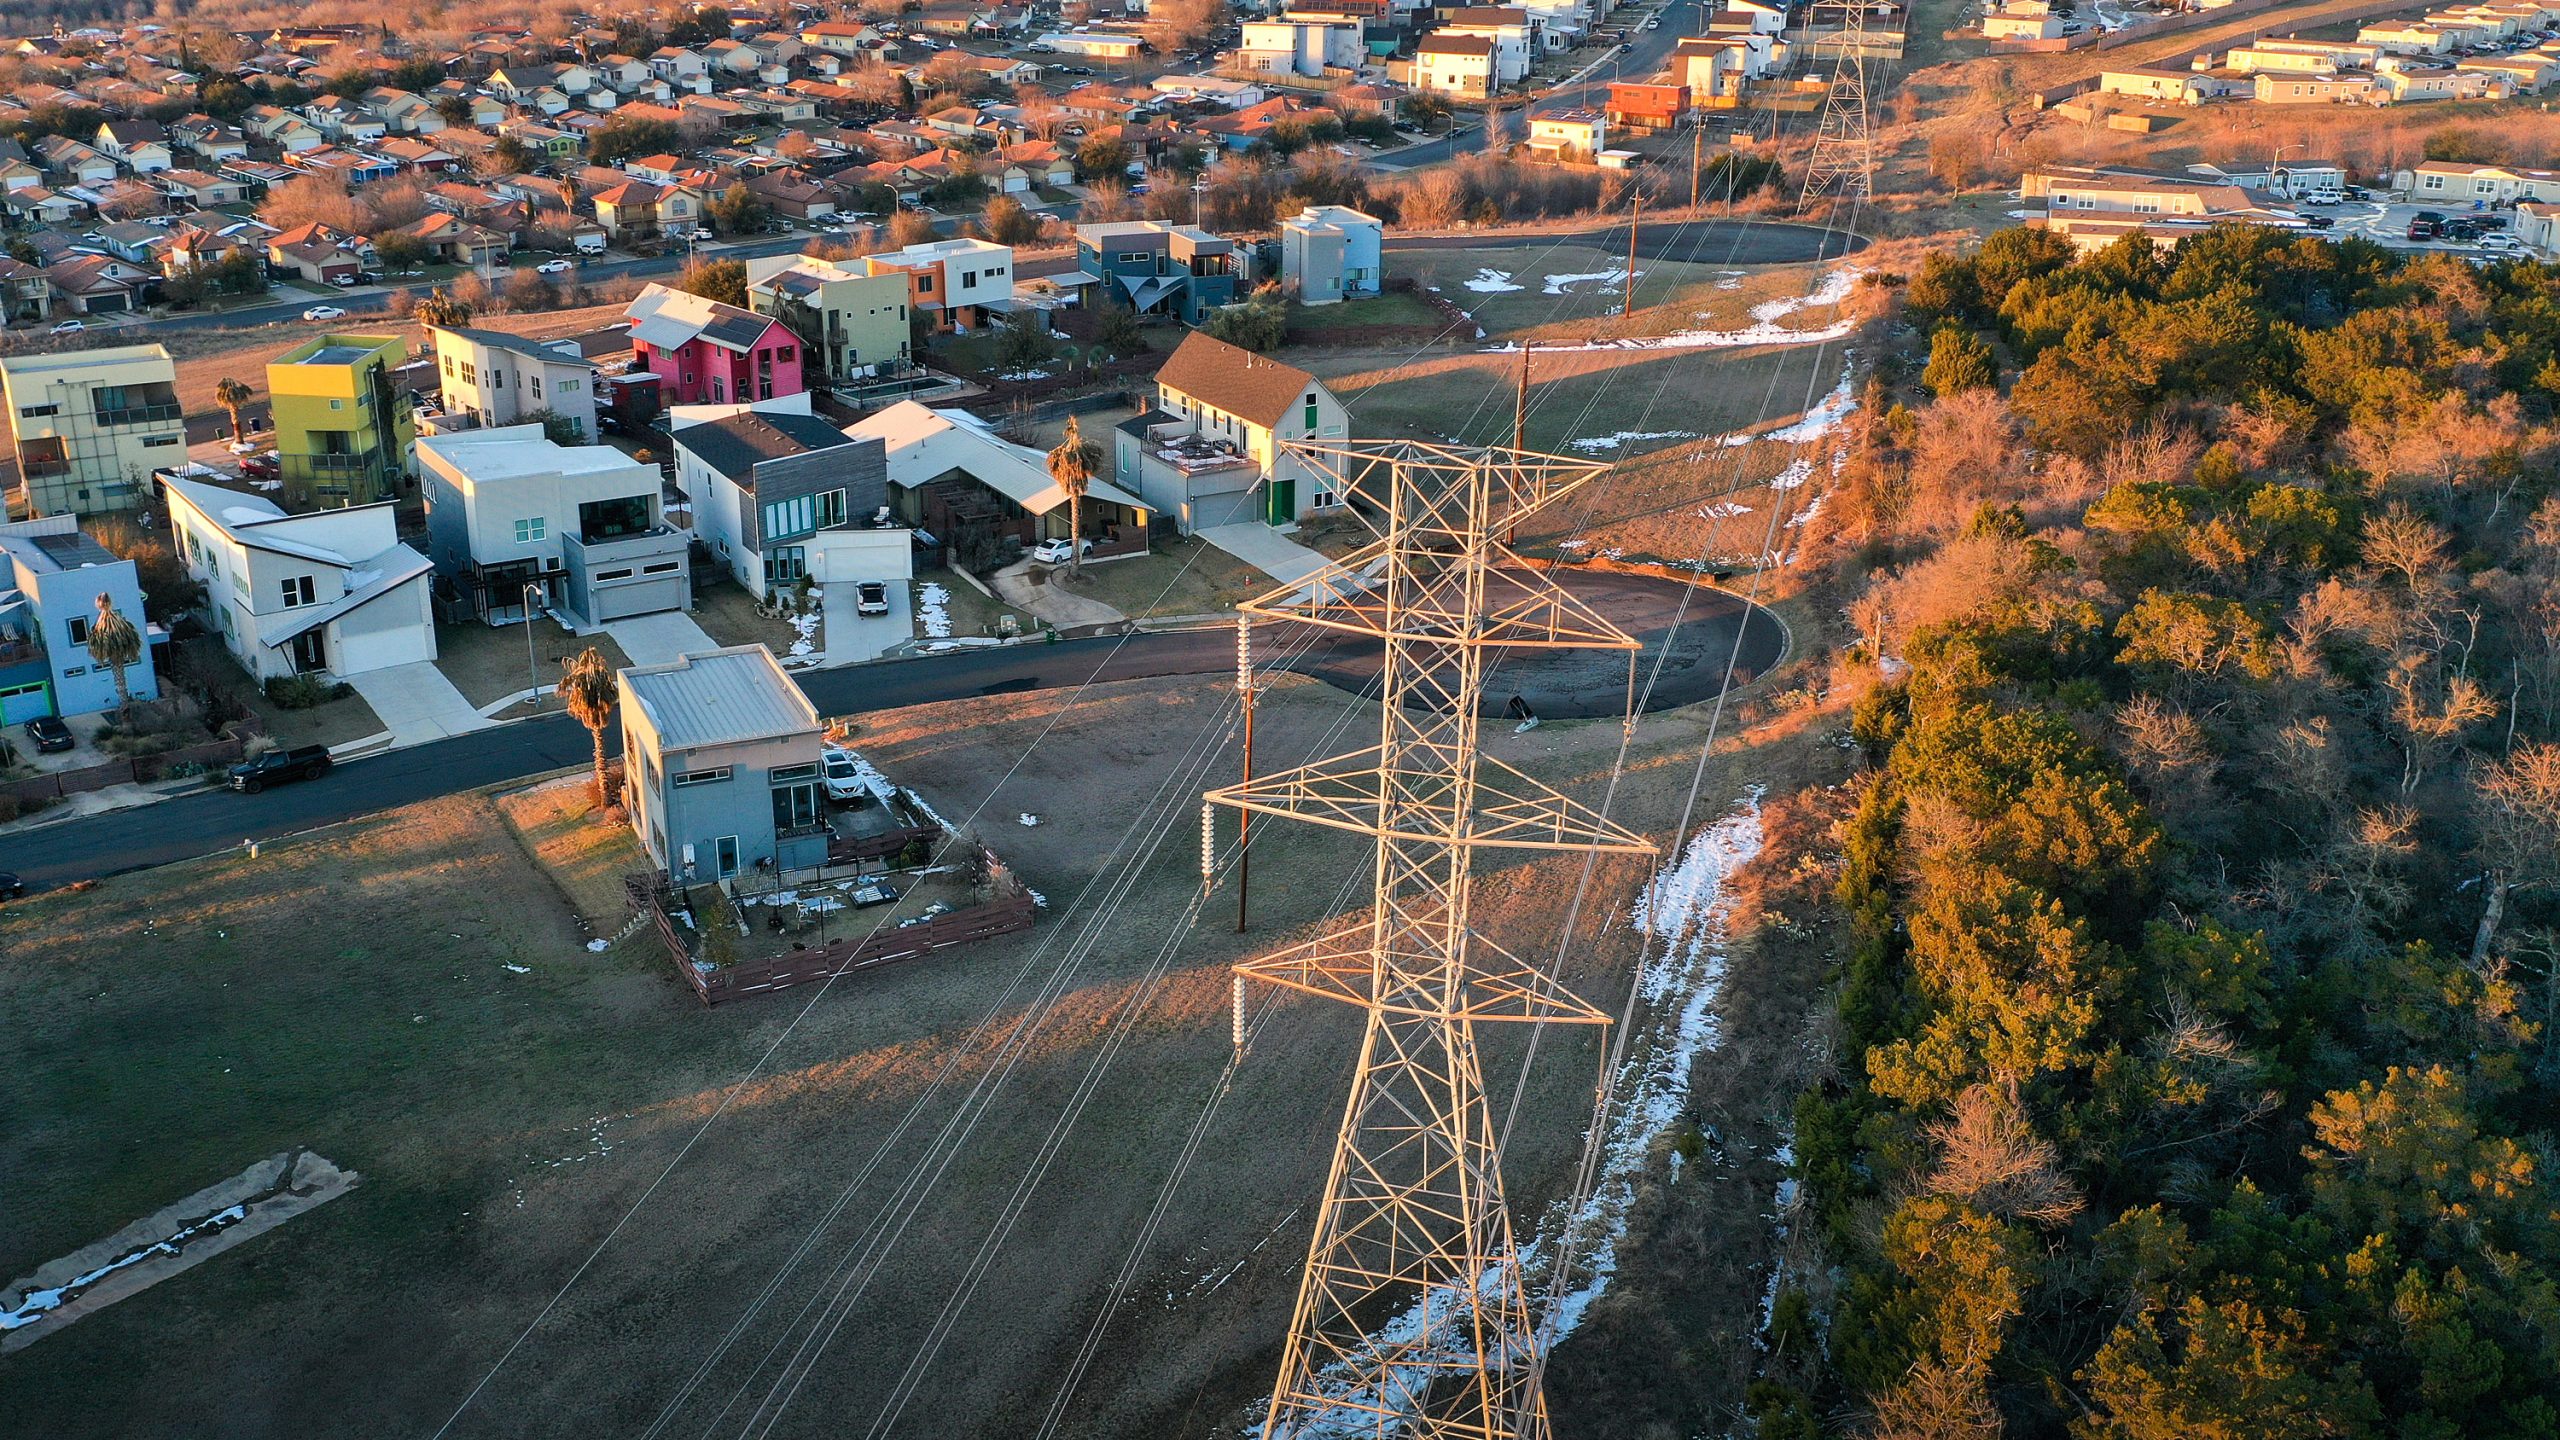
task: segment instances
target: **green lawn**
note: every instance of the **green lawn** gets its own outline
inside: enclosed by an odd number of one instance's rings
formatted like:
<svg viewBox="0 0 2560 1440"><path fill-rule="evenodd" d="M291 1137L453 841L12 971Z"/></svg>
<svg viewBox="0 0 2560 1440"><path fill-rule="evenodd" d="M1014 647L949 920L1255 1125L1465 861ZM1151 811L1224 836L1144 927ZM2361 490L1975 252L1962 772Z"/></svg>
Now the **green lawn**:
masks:
<svg viewBox="0 0 2560 1440"><path fill-rule="evenodd" d="M1313 332L1376 325L1424 325L1440 323L1442 317L1418 296L1408 293L1387 293L1373 298L1313 307L1290 305L1287 322L1291 329Z"/></svg>

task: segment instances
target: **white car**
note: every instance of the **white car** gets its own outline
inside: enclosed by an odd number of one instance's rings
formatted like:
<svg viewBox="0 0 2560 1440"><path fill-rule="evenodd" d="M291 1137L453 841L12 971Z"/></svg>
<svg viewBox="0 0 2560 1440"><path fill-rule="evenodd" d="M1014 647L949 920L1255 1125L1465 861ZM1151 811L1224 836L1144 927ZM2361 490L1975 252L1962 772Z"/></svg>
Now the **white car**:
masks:
<svg viewBox="0 0 2560 1440"><path fill-rule="evenodd" d="M55 335L72 335L84 332L86 327L84 321L77 319L69 319L52 326L49 333Z"/></svg>
<svg viewBox="0 0 2560 1440"><path fill-rule="evenodd" d="M886 583L878 581L858 582L856 612L862 616L881 616L889 613L890 607Z"/></svg>
<svg viewBox="0 0 2560 1440"><path fill-rule="evenodd" d="M574 261L563 258L545 262L534 268L541 274L556 274L569 272L575 268Z"/></svg>
<svg viewBox="0 0 2560 1440"><path fill-rule="evenodd" d="M692 233L695 241L707 241L715 238L713 231L706 227L697 226Z"/></svg>
<svg viewBox="0 0 2560 1440"><path fill-rule="evenodd" d="M2513 236L2500 233L2492 233L2481 236L2476 243L2478 249L2505 254L2522 254L2526 249L2525 245Z"/></svg>
<svg viewBox="0 0 2560 1440"><path fill-rule="evenodd" d="M857 803L869 795L869 788L862 781L859 767L850 753L834 746L823 746L821 753L821 779L828 801L847 805Z"/></svg>
<svg viewBox="0 0 2560 1440"><path fill-rule="evenodd" d="M301 318L306 321L326 321L344 318L348 312L341 308L327 305L319 305L308 308L302 312Z"/></svg>
<svg viewBox="0 0 2560 1440"><path fill-rule="evenodd" d="M1031 551L1031 558L1035 563L1050 564L1064 563L1071 558L1070 542L1064 538L1052 538L1043 541ZM1089 539L1081 542L1081 553L1091 553L1092 543Z"/></svg>

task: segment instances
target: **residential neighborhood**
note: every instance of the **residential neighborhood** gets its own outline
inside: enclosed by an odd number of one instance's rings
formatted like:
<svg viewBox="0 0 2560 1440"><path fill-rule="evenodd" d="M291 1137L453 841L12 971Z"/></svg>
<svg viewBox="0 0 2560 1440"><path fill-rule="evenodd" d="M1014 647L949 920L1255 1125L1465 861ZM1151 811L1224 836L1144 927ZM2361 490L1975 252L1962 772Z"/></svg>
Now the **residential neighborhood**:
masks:
<svg viewBox="0 0 2560 1440"><path fill-rule="evenodd" d="M0 1412L30 1437L546 1436L1925 1440L2435 1440L2560 1432L2553 1126L2560 1086L2560 0L516 0L13 0L0 6L0 1238Z"/></svg>

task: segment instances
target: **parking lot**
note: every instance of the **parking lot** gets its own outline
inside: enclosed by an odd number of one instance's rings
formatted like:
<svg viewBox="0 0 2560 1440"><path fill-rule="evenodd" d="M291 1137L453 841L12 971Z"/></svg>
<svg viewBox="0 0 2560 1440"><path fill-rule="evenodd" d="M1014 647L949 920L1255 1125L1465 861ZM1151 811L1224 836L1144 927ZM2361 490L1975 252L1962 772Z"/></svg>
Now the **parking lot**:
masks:
<svg viewBox="0 0 2560 1440"><path fill-rule="evenodd" d="M2410 223L2419 213L2431 211L2448 218L2472 216L2502 219L2511 232L2513 225L2513 211L2474 210L2459 201L2431 201L2423 203L2388 202L2376 200L2317 207L2296 205L2306 215L2329 215L2335 222L2328 234L2337 237L2353 234L2395 250L2444 252L2468 256L2494 256L2504 248L2469 240L2412 241L2408 237ZM2531 256L2538 254L2529 245L2507 253Z"/></svg>

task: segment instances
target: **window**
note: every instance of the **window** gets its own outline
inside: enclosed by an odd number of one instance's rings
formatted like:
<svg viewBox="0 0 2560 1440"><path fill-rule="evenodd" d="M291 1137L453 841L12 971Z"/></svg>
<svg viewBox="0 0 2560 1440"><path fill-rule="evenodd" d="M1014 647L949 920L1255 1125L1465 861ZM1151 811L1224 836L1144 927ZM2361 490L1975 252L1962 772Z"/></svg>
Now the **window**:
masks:
<svg viewBox="0 0 2560 1440"><path fill-rule="evenodd" d="M779 361L786 363L792 362L796 355L796 347L792 345L783 345L778 348L777 354Z"/></svg>
<svg viewBox="0 0 2560 1440"><path fill-rule="evenodd" d="M1309 394L1304 401L1302 424L1304 430L1311 434L1317 430L1319 422L1318 417L1319 409L1317 399L1313 394Z"/></svg>
<svg viewBox="0 0 2560 1440"><path fill-rule="evenodd" d="M774 548L765 554L765 577L768 585L796 583L806 577L805 548L795 545Z"/></svg>
<svg viewBox="0 0 2560 1440"><path fill-rule="evenodd" d="M634 572L628 567L595 572L592 578L599 583L622 580L631 577Z"/></svg>
<svg viewBox="0 0 2560 1440"><path fill-rule="evenodd" d="M473 385L478 384L478 374L476 364L469 362L462 362L460 366L460 372L463 383Z"/></svg>
<svg viewBox="0 0 2560 1440"><path fill-rule="evenodd" d="M316 586L314 577L308 576L285 577L281 582L283 603L287 608L309 605L315 602Z"/></svg>
<svg viewBox="0 0 2560 1440"><path fill-rule="evenodd" d="M815 497L816 505L815 525L820 528L843 526L846 522L847 492L841 488L821 493Z"/></svg>
<svg viewBox="0 0 2560 1440"><path fill-rule="evenodd" d="M555 383L554 389L556 394L571 394L579 392L581 382L575 379L565 379Z"/></svg>
<svg viewBox="0 0 2560 1440"><path fill-rule="evenodd" d="M672 783L676 788L726 782L732 778L733 767L722 766L698 771L679 772L674 775Z"/></svg>
<svg viewBox="0 0 2560 1440"><path fill-rule="evenodd" d="M762 510L763 533L766 539L785 538L808 533L817 527L816 497L803 496L767 505Z"/></svg>
<svg viewBox="0 0 2560 1440"><path fill-rule="evenodd" d="M726 398L724 377L715 373L709 378L709 394L712 401L716 403L725 402Z"/></svg>
<svg viewBox="0 0 2560 1440"><path fill-rule="evenodd" d="M542 382L539 374L529 377L530 393L538 399L542 393Z"/></svg>
<svg viewBox="0 0 2560 1440"><path fill-rule="evenodd" d="M681 568L681 562L671 561L652 563L644 567L643 574L658 574L674 572Z"/></svg>
<svg viewBox="0 0 2560 1440"><path fill-rule="evenodd" d="M90 622L86 617L75 617L68 620L66 624L69 642L72 646L85 646L89 638Z"/></svg>
<svg viewBox="0 0 2560 1440"><path fill-rule="evenodd" d="M819 824L820 808L820 786L813 782L776 786L771 791L773 822L778 835L811 829Z"/></svg>
<svg viewBox="0 0 2560 1440"><path fill-rule="evenodd" d="M542 541L547 537L547 520L544 516L525 519L517 519L512 523L515 543L524 544Z"/></svg>
<svg viewBox="0 0 2560 1440"><path fill-rule="evenodd" d="M775 784L816 778L820 768L814 763L788 766L776 767L767 772L769 780Z"/></svg>
<svg viewBox="0 0 2560 1440"><path fill-rule="evenodd" d="M185 442L183 435L178 433L163 433L144 437L143 443L146 448L183 446Z"/></svg>
<svg viewBox="0 0 2560 1440"><path fill-rule="evenodd" d="M21 407L17 413L23 418L36 418L57 415L60 407L56 404L43 404L33 406Z"/></svg>
<svg viewBox="0 0 2560 1440"><path fill-rule="evenodd" d="M722 836L715 841L715 863L719 878L732 878L738 873L740 856L738 838L734 836Z"/></svg>
<svg viewBox="0 0 2560 1440"><path fill-rule="evenodd" d="M329 408L333 410L338 410L343 409L344 402L338 398L331 398L329 401Z"/></svg>
<svg viewBox="0 0 2560 1440"><path fill-rule="evenodd" d="M1148 252L1141 251L1121 252L1118 257L1119 263L1130 264L1142 264L1149 261L1150 257Z"/></svg>

